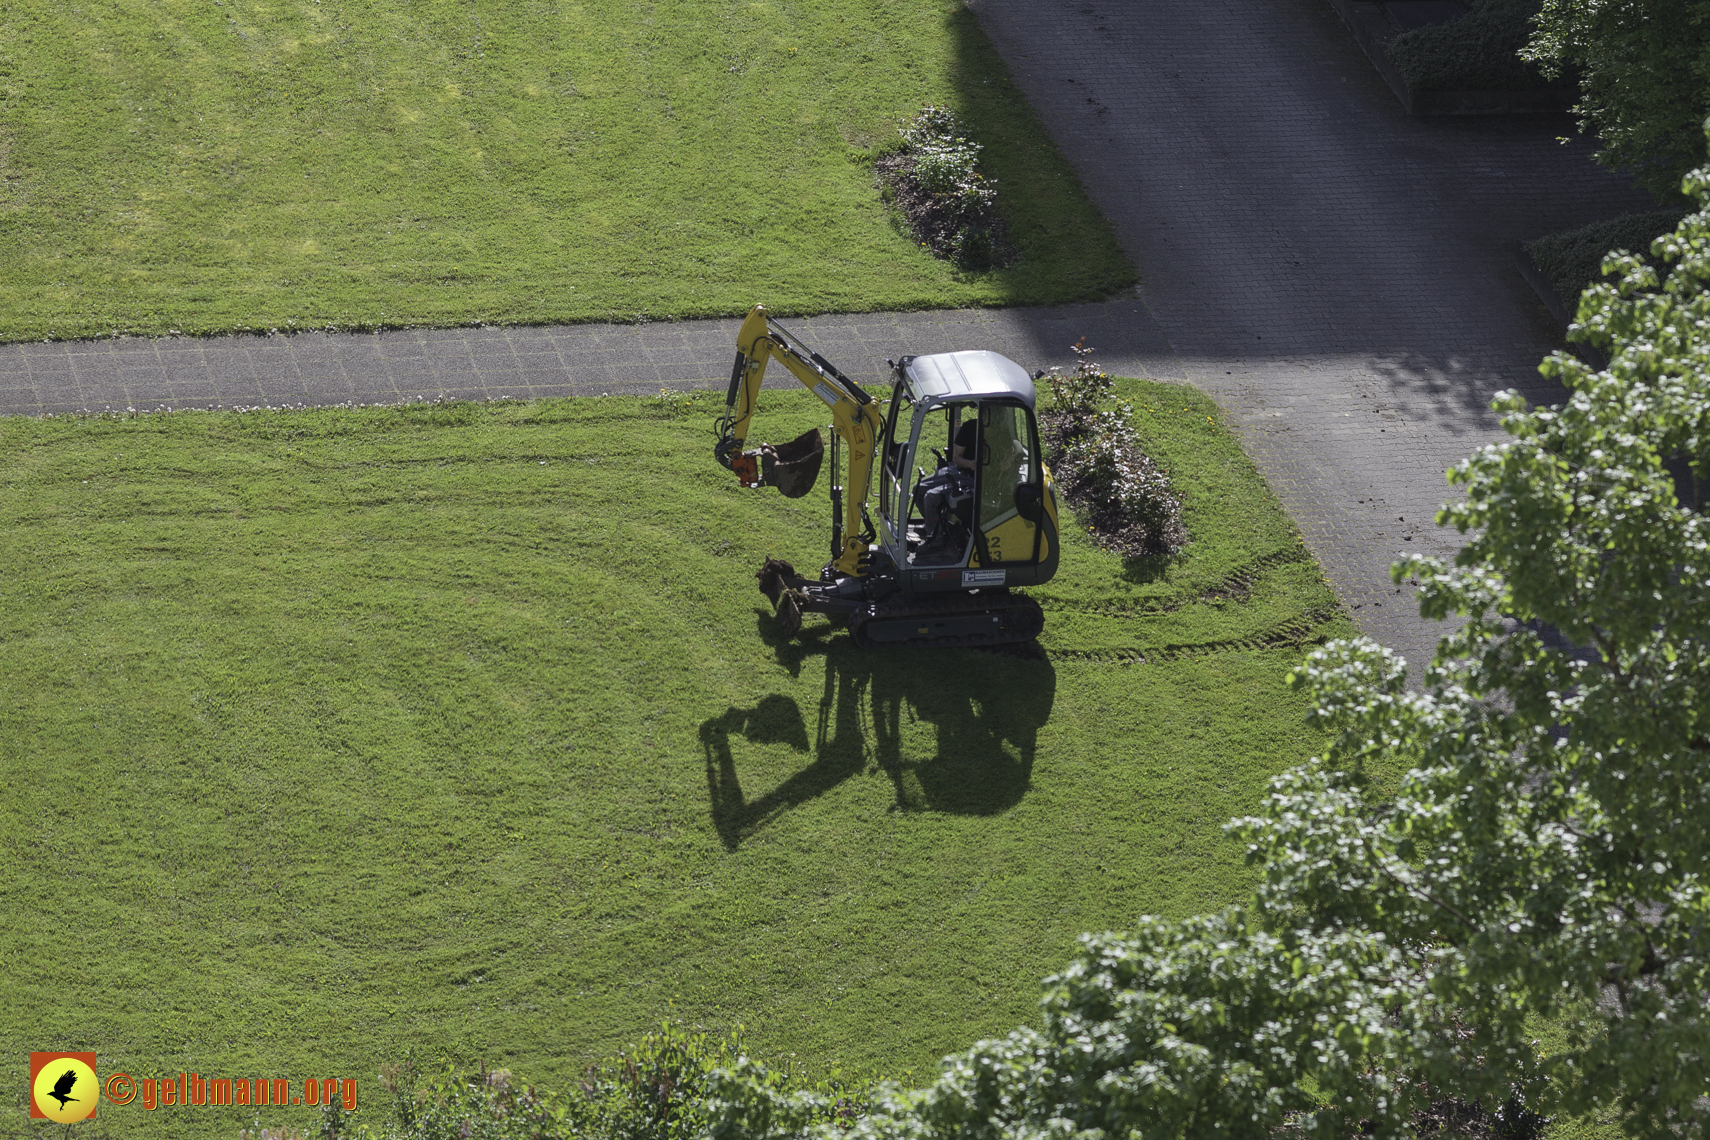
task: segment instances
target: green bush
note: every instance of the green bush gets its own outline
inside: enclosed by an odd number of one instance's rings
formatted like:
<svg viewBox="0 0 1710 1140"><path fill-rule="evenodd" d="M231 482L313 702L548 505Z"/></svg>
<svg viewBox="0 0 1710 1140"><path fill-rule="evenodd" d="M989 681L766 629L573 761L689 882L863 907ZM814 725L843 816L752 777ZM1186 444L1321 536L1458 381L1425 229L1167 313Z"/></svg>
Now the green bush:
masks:
<svg viewBox="0 0 1710 1140"><path fill-rule="evenodd" d="M1113 408L1101 407L1113 384L1093 358L1093 350L1078 342L1072 347L1079 360L1073 373L1065 375L1052 368L1048 381L1053 397L1052 406L1040 414L1041 437L1066 499L1083 512L1099 544L1126 557L1175 554L1189 542L1179 498L1174 492L1168 472L1143 451L1132 424L1133 406L1119 399Z"/></svg>
<svg viewBox="0 0 1710 1140"><path fill-rule="evenodd" d="M1448 23L1431 25L1398 34L1387 46L1388 55L1413 91L1446 90L1485 90L1514 91L1547 88L1558 84L1545 79L1536 64L1522 61L1518 54L1528 43L1534 18L1541 8L1541 0L1470 0L1469 15Z"/></svg>
<svg viewBox="0 0 1710 1140"><path fill-rule="evenodd" d="M468 1074L451 1069L425 1076L411 1059L385 1073L385 1083L394 1100L387 1120L378 1126L356 1125L336 1103L324 1109L316 1140L685 1140L706 1135L731 1118L750 1120L758 1110L749 1101L779 1105L776 1115L755 1123L761 1133L783 1126L797 1132L817 1124L846 1123L869 1110L866 1085L849 1088L836 1078L808 1085L789 1067L768 1067L746 1056L740 1032L716 1039L669 1023L611 1062L590 1068L567 1092L544 1092L522 1082L504 1068ZM730 1089L741 1089L745 1108L729 1103Z"/></svg>
<svg viewBox="0 0 1710 1140"><path fill-rule="evenodd" d="M899 128L902 147L876 161L881 199L896 208L913 237L939 257L951 260L964 270L981 271L1005 265L1014 251L1006 239L1007 227L996 211L997 183L976 169L982 145L971 140L962 121L949 109L929 105Z"/></svg>
<svg viewBox="0 0 1710 1140"><path fill-rule="evenodd" d="M1659 263L1649 254L1653 239L1674 229L1684 215L1682 210L1659 210L1626 215L1540 238L1526 244L1526 250L1563 302L1572 310L1584 288L1602 279L1601 266L1604 257L1613 250L1622 250L1636 254L1653 267Z"/></svg>

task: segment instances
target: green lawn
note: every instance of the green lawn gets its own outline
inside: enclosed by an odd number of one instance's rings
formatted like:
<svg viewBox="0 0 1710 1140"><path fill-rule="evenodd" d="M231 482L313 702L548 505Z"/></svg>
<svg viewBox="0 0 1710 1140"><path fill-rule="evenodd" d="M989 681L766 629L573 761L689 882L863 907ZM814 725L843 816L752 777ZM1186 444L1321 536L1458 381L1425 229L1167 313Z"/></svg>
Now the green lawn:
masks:
<svg viewBox="0 0 1710 1140"><path fill-rule="evenodd" d="M1060 576L1035 592L1049 609L1044 660L969 651L860 651L817 616L796 642L781 638L752 572L767 554L818 566L828 538L823 493L798 501L743 490L712 461L707 397L0 421L0 528L9 557L0 588L0 887L3 1039L12 1043L0 1130L24 1128L27 1049L96 1049L104 1075L359 1076L378 1110L374 1072L409 1048L507 1067L554 1088L667 1017L747 1032L754 1048L810 1067L926 1074L940 1055L1032 1019L1040 978L1062 965L1080 931L1123 927L1142 912L1185 916L1244 896L1252 877L1220 825L1257 804L1266 779L1319 746L1283 676L1309 639L1352 632L1291 526L1204 396L1180 387L1122 381L1150 446L1175 475L1196 541L1178 562L1124 566L1071 528ZM232 1136L246 1113L211 1109L143 1111L103 1107L100 1127L118 1136ZM756 438L785 438L814 423L824 407L806 393L770 392ZM264 1126L307 1121L300 1108L262 1115Z"/></svg>
<svg viewBox="0 0 1710 1140"><path fill-rule="evenodd" d="M1137 277L961 0L691 0L434 4L384 0L122 0L96 5L30 0L0 8L0 339L277 328L608 320L741 314L762 294L777 313L1057 302L1100 297ZM876 191L871 160L927 102L953 106L973 128L1021 254L1011 269L969 275L931 257L893 224Z"/></svg>

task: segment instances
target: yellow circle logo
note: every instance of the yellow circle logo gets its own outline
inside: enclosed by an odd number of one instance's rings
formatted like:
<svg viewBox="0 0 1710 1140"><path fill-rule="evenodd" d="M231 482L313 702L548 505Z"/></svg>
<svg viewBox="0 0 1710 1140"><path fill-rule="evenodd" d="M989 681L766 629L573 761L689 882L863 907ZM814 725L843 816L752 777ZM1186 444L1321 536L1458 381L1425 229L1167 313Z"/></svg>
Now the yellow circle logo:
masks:
<svg viewBox="0 0 1710 1140"><path fill-rule="evenodd" d="M49 1120L68 1124L84 1120L95 1111L100 1089L93 1069L79 1058L62 1057L42 1067L31 1088L35 1105Z"/></svg>

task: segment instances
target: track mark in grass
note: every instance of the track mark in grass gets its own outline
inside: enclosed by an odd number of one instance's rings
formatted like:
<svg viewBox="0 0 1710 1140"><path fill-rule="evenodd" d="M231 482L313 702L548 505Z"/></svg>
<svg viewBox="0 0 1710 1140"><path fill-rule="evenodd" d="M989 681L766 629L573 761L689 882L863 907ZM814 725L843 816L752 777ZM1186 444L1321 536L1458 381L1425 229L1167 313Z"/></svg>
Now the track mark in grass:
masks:
<svg viewBox="0 0 1710 1140"><path fill-rule="evenodd" d="M1048 598L1038 599L1041 608L1048 612L1077 613L1093 616L1126 619L1138 618L1176 612L1191 603L1194 599L1181 597L1170 597L1155 599L1143 599L1129 604L1112 602L1090 603Z"/></svg>
<svg viewBox="0 0 1710 1140"><path fill-rule="evenodd" d="M1231 573L1216 585L1199 593L1197 600L1210 602L1225 599L1244 601L1251 595L1260 577L1264 572L1281 566L1309 561L1309 554L1303 543L1257 559Z"/></svg>
<svg viewBox="0 0 1710 1140"><path fill-rule="evenodd" d="M561 1085L669 1015L716 1029L753 1024L755 1052L901 1070L1032 1018L1041 977L1060 967L1080 931L1118 928L1139 913L1186 914L1246 896L1252 873L1218 825L1255 808L1272 776L1324 746L1283 677L1299 644L1349 628L1294 529L1231 436L1196 416L1174 415L1148 430L1191 515L1196 541L1180 558L1137 568L1064 527L1062 566L1040 597L1133 611L1154 596L1183 604L1147 625L1063 609L1037 643L1008 652L856 650L842 627L820 620L787 639L754 585L753 566L769 553L815 566L825 555L823 512L712 477L703 424L638 397L465 406L440 415L386 408L0 421L0 529L29 554L0 585L0 699L7 747L20 756L49 756L102 795L65 813L40 781L14 780L0 794L0 873L29 855L0 962L27 963L38 946L90 945L89 969L43 998L28 971L0 969L0 981L25 998L0 1013L0 1034L28 1037L47 1008L56 1038L90 1040L133 1071L170 1071L189 1053L234 1069L309 1069L336 1052L368 1072L412 1049L474 1067L482 1042L504 1041L512 1068ZM767 420L784 437L822 422L824 405L808 391L768 393ZM106 904L113 897L167 898L166 921L138 924ZM1179 387L1118 381L1140 400L1211 403ZM165 1117L126 1131L143 1140L181 1137ZM251 996L214 1009L197 995L230 991ZM346 977L337 990L303 988L304 976ZM117 463L119 487L93 491Z"/></svg>
<svg viewBox="0 0 1710 1140"><path fill-rule="evenodd" d="M1307 645L1321 639L1314 636L1321 627L1337 617L1344 616L1340 606L1326 606L1308 612L1259 634L1235 639L1154 647L1117 647L1099 650L1049 649L1044 652L1052 659L1099 663L1135 664L1150 662L1161 663L1186 658L1235 651L1245 651Z"/></svg>
<svg viewBox="0 0 1710 1140"><path fill-rule="evenodd" d="M1069 649L1055 649L1048 651L1047 656L1054 659L1095 664L1119 664L1124 665L1145 664L1149 659L1147 652L1136 648L1089 651Z"/></svg>
<svg viewBox="0 0 1710 1140"><path fill-rule="evenodd" d="M1210 602L1227 599L1239 601L1246 600L1263 572L1280 566L1308 561L1310 556L1304 545L1297 545L1254 560L1225 576L1222 580L1191 597L1176 597L1142 600L1130 603L1089 603L1047 598L1039 599L1041 607L1047 611L1081 613L1093 616L1117 618L1137 618L1175 612L1195 602Z"/></svg>

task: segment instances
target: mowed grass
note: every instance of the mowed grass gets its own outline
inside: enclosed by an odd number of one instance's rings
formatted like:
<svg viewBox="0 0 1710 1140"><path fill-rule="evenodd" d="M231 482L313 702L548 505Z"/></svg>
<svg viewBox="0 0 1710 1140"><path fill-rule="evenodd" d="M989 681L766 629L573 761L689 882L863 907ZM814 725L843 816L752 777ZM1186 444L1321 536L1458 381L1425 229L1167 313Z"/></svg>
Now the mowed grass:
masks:
<svg viewBox="0 0 1710 1140"><path fill-rule="evenodd" d="M382 1103L374 1073L410 1049L559 1086L668 1017L724 1031L741 1023L757 1053L808 1067L924 1077L941 1055L1032 1020L1041 978L1063 965L1081 931L1123 928L1144 912L1183 916L1242 898L1252 879L1222 823L1257 806L1267 778L1320 746L1284 676L1311 639L1351 632L1296 533L1205 398L1186 388L1124 381L1151 448L1174 472L1196 541L1178 561L1126 566L1070 527L1060 576L1035 592L1049 609L1042 660L970 651L861 651L818 616L793 640L782 637L752 574L765 555L817 567L829 539L823 490L799 502L741 489L713 460L704 397L0 421L0 520L8 572L0 582L0 898L7 1127L25 1128L24 1055L28 1049L96 1049L104 1074L361 1078L368 1108ZM247 1112L102 1107L113 1136L232 1136ZM756 438L785 438L815 423L824 407L806 393L770 392ZM263 1111L263 1125L306 1124L308 1108Z"/></svg>
<svg viewBox="0 0 1710 1140"><path fill-rule="evenodd" d="M779 314L1071 301L1104 296L1137 278L961 0L614 0L455 4L370 0L123 0L97 5L27 0L0 9L0 339L283 328L650 319L741 314L763 294ZM968 274L932 257L892 221L876 190L871 160L898 140L897 126L929 102L957 109L980 141L1019 255L1010 269Z"/></svg>

